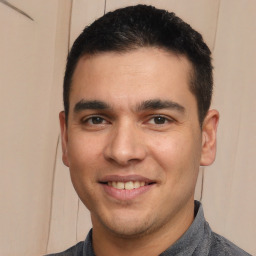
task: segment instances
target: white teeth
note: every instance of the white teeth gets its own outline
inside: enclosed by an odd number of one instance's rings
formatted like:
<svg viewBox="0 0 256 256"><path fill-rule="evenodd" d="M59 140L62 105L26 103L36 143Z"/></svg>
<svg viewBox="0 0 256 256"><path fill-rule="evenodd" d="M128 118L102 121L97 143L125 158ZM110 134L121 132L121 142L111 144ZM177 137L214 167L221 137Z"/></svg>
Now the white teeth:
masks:
<svg viewBox="0 0 256 256"><path fill-rule="evenodd" d="M125 186L124 182L117 182L117 187L115 188L120 189L124 189L125 187Z"/></svg>
<svg viewBox="0 0 256 256"><path fill-rule="evenodd" d="M140 182L139 181L135 181L134 184L134 188L139 188L140 186Z"/></svg>
<svg viewBox="0 0 256 256"><path fill-rule="evenodd" d="M115 182L112 182L112 186L115 188L117 188L117 182L113 181ZM110 186L111 186L111 185L110 184Z"/></svg>
<svg viewBox="0 0 256 256"><path fill-rule="evenodd" d="M145 182L143 181L139 182L141 181L135 181L121 182L117 181L119 182L112 181L114 182L108 182L108 185L118 189L123 189L130 190L141 187L141 186L145 186Z"/></svg>
<svg viewBox="0 0 256 256"><path fill-rule="evenodd" d="M134 188L134 185L132 181L127 182L125 184L125 188L126 190L130 190Z"/></svg>
<svg viewBox="0 0 256 256"><path fill-rule="evenodd" d="M145 182L141 181L143 182L140 182L140 186L145 186Z"/></svg>
<svg viewBox="0 0 256 256"><path fill-rule="evenodd" d="M117 182L114 181L112 182L109 181L108 184L108 186L113 186L111 187L117 188ZM120 187L121 187L121 186L120 185Z"/></svg>

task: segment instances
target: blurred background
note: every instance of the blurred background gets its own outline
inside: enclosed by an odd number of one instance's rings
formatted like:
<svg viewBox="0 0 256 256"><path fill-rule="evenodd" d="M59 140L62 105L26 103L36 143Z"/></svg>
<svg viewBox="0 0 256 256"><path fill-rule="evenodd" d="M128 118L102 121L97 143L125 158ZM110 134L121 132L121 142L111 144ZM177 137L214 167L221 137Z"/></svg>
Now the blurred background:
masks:
<svg viewBox="0 0 256 256"><path fill-rule="evenodd" d="M69 48L84 27L106 12L117 8L140 3L154 5L174 12L202 34L213 53L215 86L213 106L220 111L220 123L218 133L218 151L216 161L212 166L201 169L196 191L196 198L203 202L206 217L213 230L223 235L250 253L256 255L256 170L254 161L256 157L256 47L256 1L250 0L111 0L0 0L0 115L1 119L0 134L0 254L7 256L32 256L64 250L79 241L84 240L91 225L89 212L79 200L71 184L68 169L62 163L59 135L58 114L62 109L62 84L66 58Z"/></svg>

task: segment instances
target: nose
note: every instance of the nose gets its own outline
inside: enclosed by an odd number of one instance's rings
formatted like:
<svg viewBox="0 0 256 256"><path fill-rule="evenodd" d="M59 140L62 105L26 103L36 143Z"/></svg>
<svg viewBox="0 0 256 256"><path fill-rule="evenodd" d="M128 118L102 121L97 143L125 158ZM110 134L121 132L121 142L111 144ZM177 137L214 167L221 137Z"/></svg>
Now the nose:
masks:
<svg viewBox="0 0 256 256"><path fill-rule="evenodd" d="M108 160L116 163L122 166L126 166L132 163L142 161L146 156L146 147L143 142L143 137L141 133L140 128L133 124L128 123L124 123L114 128L109 138L108 143L104 151L104 157Z"/></svg>

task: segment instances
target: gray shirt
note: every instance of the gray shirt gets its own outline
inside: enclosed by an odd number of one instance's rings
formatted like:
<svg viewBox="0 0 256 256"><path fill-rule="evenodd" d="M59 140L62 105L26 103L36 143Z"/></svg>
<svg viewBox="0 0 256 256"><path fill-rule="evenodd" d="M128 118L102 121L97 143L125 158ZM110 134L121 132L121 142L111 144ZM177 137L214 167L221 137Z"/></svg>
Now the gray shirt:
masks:
<svg viewBox="0 0 256 256"><path fill-rule="evenodd" d="M246 256L250 255L223 237L213 232L204 217L203 209L201 203L195 200L195 218L193 222L189 228L178 241L177 241L165 251L158 256L224 256ZM92 228L87 236L86 240L77 244L65 251L60 253L47 255L50 256L95 256L92 245Z"/></svg>

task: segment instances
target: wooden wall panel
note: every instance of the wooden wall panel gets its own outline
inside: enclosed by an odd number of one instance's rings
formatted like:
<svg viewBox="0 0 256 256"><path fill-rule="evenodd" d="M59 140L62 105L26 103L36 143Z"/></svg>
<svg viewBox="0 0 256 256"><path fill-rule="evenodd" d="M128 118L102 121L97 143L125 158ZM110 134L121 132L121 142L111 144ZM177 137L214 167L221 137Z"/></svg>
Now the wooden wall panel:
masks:
<svg viewBox="0 0 256 256"><path fill-rule="evenodd" d="M214 53L215 79L215 93L214 106L220 110L220 124L218 134L218 148L216 161L213 166L209 167L205 174L205 181L203 201L205 208L207 217L215 230L219 232L250 252L252 255L256 255L256 245L255 241L256 235L256 171L255 167L256 145L256 106L255 102L256 88L256 53L255 49L256 41L256 21L255 17L256 7L256 2L252 0L242 1L235 1L227 0L221 2L219 15L218 28Z"/></svg>
<svg viewBox="0 0 256 256"><path fill-rule="evenodd" d="M0 107L1 125L0 142L1 146L0 159L1 176L0 183L1 211L0 225L1 229L0 236L0 254L6 256L41 255L45 252L48 234L52 183L52 174L55 157L56 144L58 136L57 105L61 105L61 84L55 84L58 80L58 75L63 72L65 57L67 50L67 29L65 20L58 24L58 19L63 6L69 1L59 1L29 0L17 1L11 0L10 4L28 14L33 20L24 15L20 12L0 2L0 29L1 33L0 50L0 64L1 80Z"/></svg>

